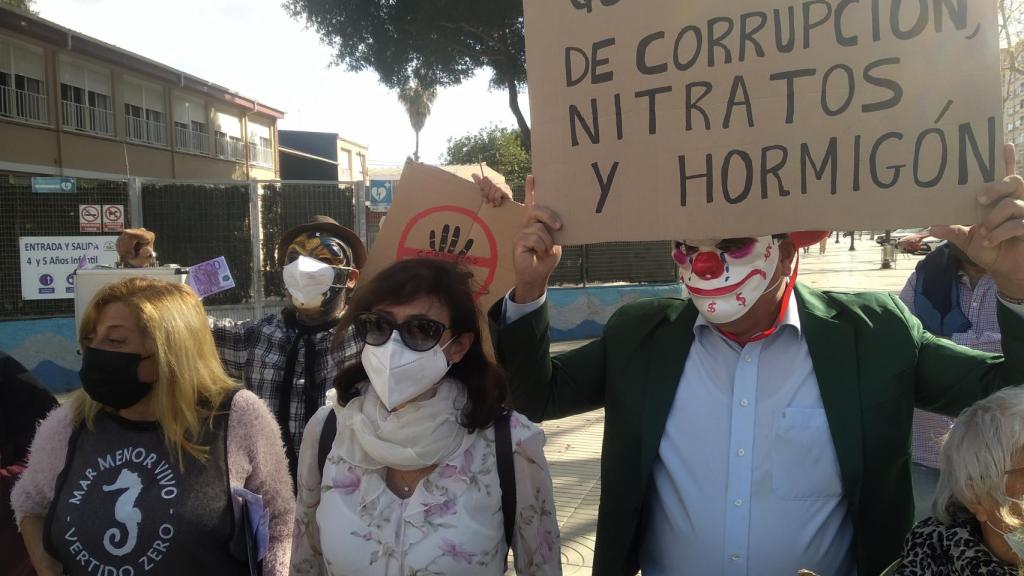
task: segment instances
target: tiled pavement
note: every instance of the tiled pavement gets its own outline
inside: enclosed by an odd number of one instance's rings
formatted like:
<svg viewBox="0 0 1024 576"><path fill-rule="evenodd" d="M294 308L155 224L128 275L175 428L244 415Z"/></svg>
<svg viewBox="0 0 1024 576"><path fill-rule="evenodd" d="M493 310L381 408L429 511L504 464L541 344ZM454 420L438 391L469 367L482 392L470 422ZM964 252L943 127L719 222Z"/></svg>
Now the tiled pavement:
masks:
<svg viewBox="0 0 1024 576"><path fill-rule="evenodd" d="M590 576L592 572L598 502L600 493L600 459L604 420L603 410L545 423L543 427L547 435L546 453L552 473L557 512L561 530L563 570L564 576ZM880 270L880 248L865 235L856 245L857 250L850 253L848 238L840 244L830 243L825 255L819 255L817 246L813 247L811 253L800 257L800 281L816 288L849 291L899 291L919 258L900 255L891 270ZM585 342L554 343L551 352L556 353L581 345Z"/></svg>
<svg viewBox="0 0 1024 576"><path fill-rule="evenodd" d="M557 514L561 533L563 574L567 576L590 576L592 568L598 505L600 490L600 459L604 420L603 410L545 423L543 427L547 435L546 453L552 474Z"/></svg>

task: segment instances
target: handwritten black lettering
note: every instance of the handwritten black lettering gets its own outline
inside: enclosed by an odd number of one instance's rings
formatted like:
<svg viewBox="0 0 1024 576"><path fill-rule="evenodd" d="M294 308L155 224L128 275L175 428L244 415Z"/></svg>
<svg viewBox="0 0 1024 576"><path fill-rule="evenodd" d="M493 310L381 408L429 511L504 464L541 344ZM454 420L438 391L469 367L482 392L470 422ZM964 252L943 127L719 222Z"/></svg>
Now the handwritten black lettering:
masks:
<svg viewBox="0 0 1024 576"><path fill-rule="evenodd" d="M603 176L599 163L595 162L591 165L596 177L601 191L599 200L595 212L599 214L603 212L607 199L613 185L619 166L619 162L615 161L612 166L607 177Z"/></svg>

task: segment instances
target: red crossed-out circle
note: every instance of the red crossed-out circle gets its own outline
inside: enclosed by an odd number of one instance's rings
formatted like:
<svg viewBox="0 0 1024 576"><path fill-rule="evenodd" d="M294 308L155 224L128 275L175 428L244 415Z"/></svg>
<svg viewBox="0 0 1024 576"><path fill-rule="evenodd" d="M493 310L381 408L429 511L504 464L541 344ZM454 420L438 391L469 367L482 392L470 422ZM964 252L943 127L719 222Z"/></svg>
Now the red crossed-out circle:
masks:
<svg viewBox="0 0 1024 576"><path fill-rule="evenodd" d="M81 219L85 222L88 223L96 222L100 216L99 210L92 206L83 206L80 212Z"/></svg>
<svg viewBox="0 0 1024 576"><path fill-rule="evenodd" d="M108 206L105 211L105 219L109 221L117 222L121 220L122 216L122 212L121 209L115 206Z"/></svg>
<svg viewBox="0 0 1024 576"><path fill-rule="evenodd" d="M487 292L495 277L498 259L498 251L496 238L488 225L473 211L462 207L450 205L445 205L430 208L419 213L409 220L400 237L395 260L401 260L417 258L429 258L456 262L470 269L482 268L486 273L478 289L473 296L477 301ZM415 227L423 220L428 217L440 213L452 213L471 219L476 226L483 231L489 246L489 255L485 257L470 255L460 256L456 253L441 252L407 245L410 235ZM479 280L482 275L474 271L474 277Z"/></svg>

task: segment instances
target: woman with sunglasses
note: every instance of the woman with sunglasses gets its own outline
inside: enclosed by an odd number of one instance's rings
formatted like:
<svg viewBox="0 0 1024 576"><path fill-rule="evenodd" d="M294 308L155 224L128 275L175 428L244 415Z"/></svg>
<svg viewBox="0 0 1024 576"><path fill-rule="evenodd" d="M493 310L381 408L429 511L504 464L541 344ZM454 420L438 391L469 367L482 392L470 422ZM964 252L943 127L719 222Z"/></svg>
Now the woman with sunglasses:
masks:
<svg viewBox="0 0 1024 576"><path fill-rule="evenodd" d="M320 408L307 426L299 455L298 502L292 556L292 575L369 575L443 574L447 576L504 574L508 551L505 514L498 461L503 457L494 433L506 392L504 377L482 351L480 319L469 275L447 262L418 259L393 264L357 290L342 321L342 331L351 324L364 344L360 362L343 371L336 382L340 406ZM518 574L543 575L560 574L560 545L549 470L543 453L544 433L523 417L512 412L508 423L515 503L510 538ZM336 422L336 434L322 432L333 411ZM329 445L329 453L320 458L321 446Z"/></svg>

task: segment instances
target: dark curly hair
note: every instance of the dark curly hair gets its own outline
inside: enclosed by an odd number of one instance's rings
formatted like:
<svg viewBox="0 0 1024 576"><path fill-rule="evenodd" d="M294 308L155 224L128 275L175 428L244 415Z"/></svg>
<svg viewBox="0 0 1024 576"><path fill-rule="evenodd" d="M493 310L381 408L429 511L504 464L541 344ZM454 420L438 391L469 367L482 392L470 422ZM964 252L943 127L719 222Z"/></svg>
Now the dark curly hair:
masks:
<svg viewBox="0 0 1024 576"><path fill-rule="evenodd" d="M452 366L448 373L464 387L467 398L460 420L461 425L471 431L488 428L492 424L508 394L507 383L504 373L484 354L480 327L481 315L474 298L472 274L447 261L428 259L410 259L394 263L380 272L369 281L357 287L335 333L335 347L339 346L358 314L372 311L379 306L405 304L423 296L434 298L448 309L450 318L449 327L453 336L472 334L474 338L469 350L460 361ZM358 386L369 378L360 361L344 369L337 377L334 384L340 403L346 404L359 395Z"/></svg>

